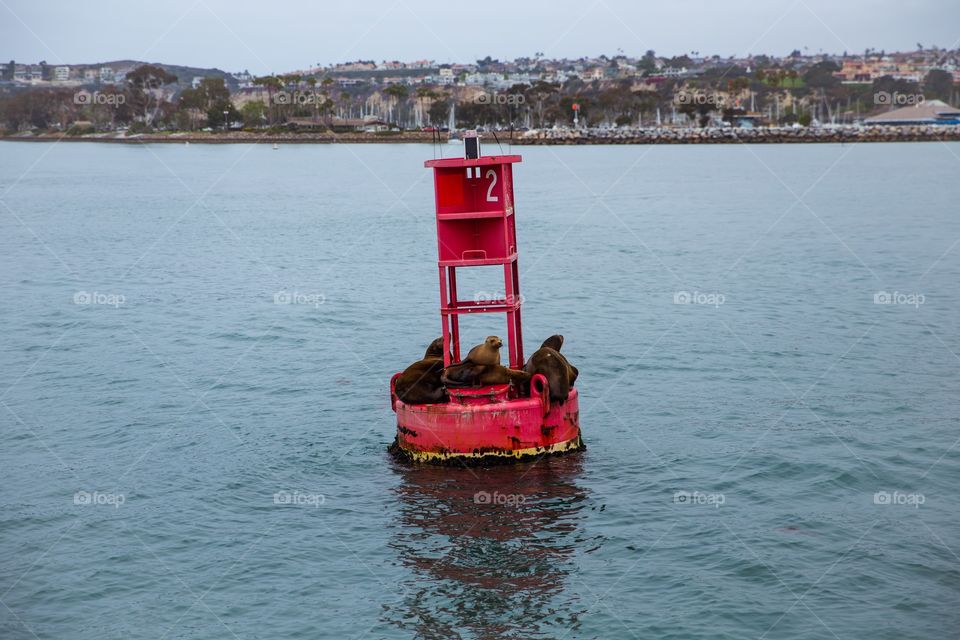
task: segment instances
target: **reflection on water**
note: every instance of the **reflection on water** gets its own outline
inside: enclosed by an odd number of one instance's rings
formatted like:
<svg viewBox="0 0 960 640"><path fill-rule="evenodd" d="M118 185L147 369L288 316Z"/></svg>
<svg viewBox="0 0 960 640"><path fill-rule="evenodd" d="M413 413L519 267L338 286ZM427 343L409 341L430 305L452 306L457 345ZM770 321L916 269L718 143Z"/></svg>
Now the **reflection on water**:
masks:
<svg viewBox="0 0 960 640"><path fill-rule="evenodd" d="M539 463L483 469L395 467L402 480L397 489L401 514L389 544L412 575L400 585L402 600L386 610L387 621L422 638L538 638L561 637L576 630L586 605L569 589L568 578L576 568L578 554L598 542L588 545L582 526L588 493L576 483L581 470L581 455L544 460Z"/></svg>

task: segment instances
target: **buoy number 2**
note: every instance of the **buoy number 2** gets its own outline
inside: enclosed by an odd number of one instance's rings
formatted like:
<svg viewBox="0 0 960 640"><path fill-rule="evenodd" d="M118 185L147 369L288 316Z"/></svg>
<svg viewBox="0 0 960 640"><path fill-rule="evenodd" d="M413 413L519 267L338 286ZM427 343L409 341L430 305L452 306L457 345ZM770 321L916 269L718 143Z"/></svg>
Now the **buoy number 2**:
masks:
<svg viewBox="0 0 960 640"><path fill-rule="evenodd" d="M499 202L499 198L497 195L493 195L493 191L497 183L497 176L496 172L492 168L486 172L486 177L491 179L491 181L487 191L486 198L486 202Z"/></svg>

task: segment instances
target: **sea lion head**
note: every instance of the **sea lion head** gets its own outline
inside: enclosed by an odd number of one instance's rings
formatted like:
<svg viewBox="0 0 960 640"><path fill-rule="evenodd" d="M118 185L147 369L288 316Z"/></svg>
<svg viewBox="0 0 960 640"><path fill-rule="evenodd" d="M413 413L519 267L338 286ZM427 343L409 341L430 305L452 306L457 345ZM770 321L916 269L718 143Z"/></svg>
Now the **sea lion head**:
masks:
<svg viewBox="0 0 960 640"><path fill-rule="evenodd" d="M425 352L424 359L433 358L443 358L443 340L442 336L432 341Z"/></svg>
<svg viewBox="0 0 960 640"><path fill-rule="evenodd" d="M542 343L541 348L551 348L559 352L561 349L564 340L563 336L559 334L556 334L551 336Z"/></svg>
<svg viewBox="0 0 960 640"><path fill-rule="evenodd" d="M497 336L488 336L485 341L485 344L489 347L497 350L502 347L502 340Z"/></svg>

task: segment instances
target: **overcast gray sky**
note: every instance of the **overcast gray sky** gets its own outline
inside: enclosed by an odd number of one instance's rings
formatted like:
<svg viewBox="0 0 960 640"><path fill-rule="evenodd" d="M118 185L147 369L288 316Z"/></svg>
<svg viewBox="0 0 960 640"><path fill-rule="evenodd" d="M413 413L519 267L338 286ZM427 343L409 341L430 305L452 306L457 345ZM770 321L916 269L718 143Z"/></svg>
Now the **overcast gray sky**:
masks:
<svg viewBox="0 0 960 640"><path fill-rule="evenodd" d="M119 59L134 59L267 74L356 59L433 59L443 62L467 62L489 55L495 58L512 58L541 51L550 58L618 53L639 55L649 48L667 56L698 51L704 54L789 53L792 49L861 52L867 47L890 50L912 49L918 44L957 48L960 37L960 0L660 0L656 2L611 0L487 0L431 2L425 0L305 1L243 2L235 0L157 0L153 2L53 0L0 0L0 59L28 62L89 63Z"/></svg>

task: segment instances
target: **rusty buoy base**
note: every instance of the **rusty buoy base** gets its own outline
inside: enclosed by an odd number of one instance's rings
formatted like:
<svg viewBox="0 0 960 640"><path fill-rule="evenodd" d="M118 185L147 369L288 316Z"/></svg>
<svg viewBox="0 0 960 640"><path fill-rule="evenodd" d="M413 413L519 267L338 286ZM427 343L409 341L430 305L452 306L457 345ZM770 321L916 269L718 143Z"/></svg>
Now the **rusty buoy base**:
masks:
<svg viewBox="0 0 960 640"><path fill-rule="evenodd" d="M441 404L409 405L402 402L392 393L392 405L397 417L397 436L389 450L397 459L416 463L462 465L484 465L523 462L546 456L566 454L584 449L579 422L578 389L571 389L564 404L551 403L545 378L538 375L532 380L530 397L512 397L509 385L450 390L450 402Z"/></svg>
<svg viewBox="0 0 960 640"><path fill-rule="evenodd" d="M387 450L398 461L408 464L427 464L443 466L488 466L510 464L533 461L547 456L558 456L585 450L586 446L579 434L574 440L541 448L536 448L524 450L473 452L468 454L445 452L421 452L404 449L397 437Z"/></svg>

